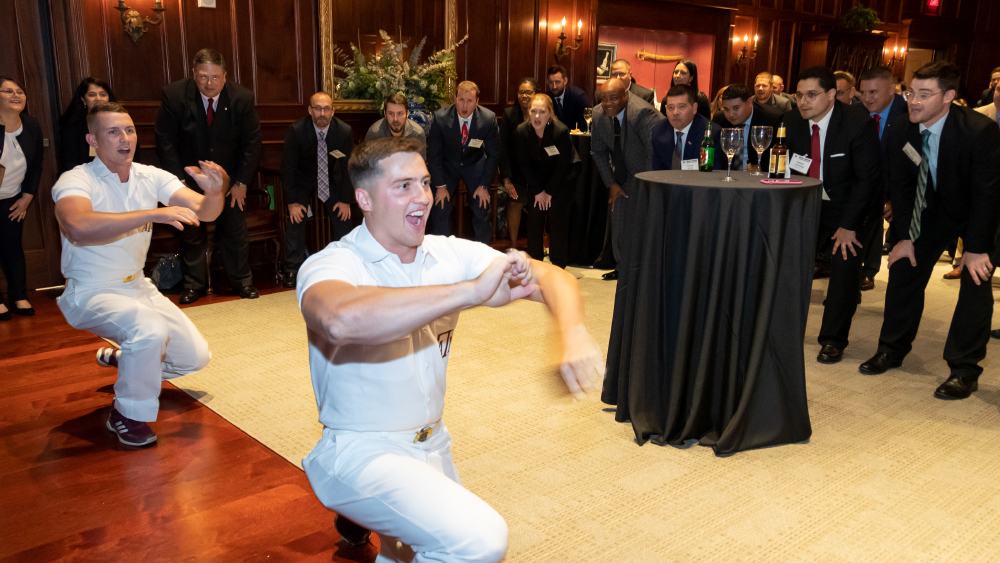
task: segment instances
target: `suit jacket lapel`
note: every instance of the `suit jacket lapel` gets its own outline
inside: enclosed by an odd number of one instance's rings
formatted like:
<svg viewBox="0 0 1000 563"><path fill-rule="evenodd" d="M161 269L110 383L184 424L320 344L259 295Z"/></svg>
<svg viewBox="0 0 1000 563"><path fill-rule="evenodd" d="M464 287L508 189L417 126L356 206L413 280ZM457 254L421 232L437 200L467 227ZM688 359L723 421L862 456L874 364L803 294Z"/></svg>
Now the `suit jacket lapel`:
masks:
<svg viewBox="0 0 1000 563"><path fill-rule="evenodd" d="M836 141L841 129L841 124L843 113L836 103L832 110L831 120L828 124L823 146L823 160L821 164L824 174L824 179L830 178L829 171L830 154L832 154L832 146Z"/></svg>
<svg viewBox="0 0 1000 563"><path fill-rule="evenodd" d="M211 130L211 141L214 144L220 133L230 126L229 113L230 96L229 95L229 86L226 85L218 97L214 104L215 108Z"/></svg>
<svg viewBox="0 0 1000 563"><path fill-rule="evenodd" d="M205 108L195 82L192 79L187 90L187 98L188 108L192 115L194 115L198 126L203 134L202 137L207 137L208 132Z"/></svg>
<svg viewBox="0 0 1000 563"><path fill-rule="evenodd" d="M959 110L951 107L945 123L942 129L941 136L938 143L938 156L936 164L936 176L934 186L940 192L942 178L948 178L954 175L946 169L948 165L958 161L952 153L953 148L960 145L955 138L958 134L957 119L959 116L951 113L958 114Z"/></svg>

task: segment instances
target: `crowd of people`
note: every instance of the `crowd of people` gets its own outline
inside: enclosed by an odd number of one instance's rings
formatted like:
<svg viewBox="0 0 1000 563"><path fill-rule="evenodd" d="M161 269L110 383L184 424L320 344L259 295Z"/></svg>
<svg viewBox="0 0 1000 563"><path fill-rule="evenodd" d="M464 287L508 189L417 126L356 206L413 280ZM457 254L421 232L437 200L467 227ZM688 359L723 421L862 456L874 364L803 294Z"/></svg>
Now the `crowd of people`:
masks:
<svg viewBox="0 0 1000 563"><path fill-rule="evenodd" d="M862 290L871 289L885 251L889 272L883 323L875 354L858 369L877 375L902 364L919 329L926 287L935 264L952 243L957 247L958 302L943 354L951 374L933 393L940 399L965 399L977 389L990 332L1000 204L1000 67L974 110L957 103L961 72L949 62L934 62L915 71L909 89L884 68L868 68L860 77L823 67L806 68L789 87L774 73L760 72L752 85L729 84L709 99L699 88L697 65L686 59L675 64L670 87L657 105L654 92L635 83L628 60L616 60L591 105L558 64L547 69L544 84L529 76L516 83L517 100L498 117L479 103L479 86L467 80L458 84L454 103L438 109L425 129L410 118L403 94L389 95L361 145L354 146L352 128L336 117L331 95L314 93L305 116L289 125L283 148L281 172L288 221L283 260L285 287L294 287L310 336L310 366L324 436L302 464L320 501L340 515L337 526L348 541L365 542L370 529L380 533L385 557L482 561L502 559L508 533L500 515L460 485L442 414L447 363L459 310L481 305L500 306L522 297L545 303L561 331L564 381L576 396L600 387L600 355L583 324L580 293L567 267L572 189L584 159L590 159L608 190L612 248L620 268L629 268L627 247L638 235L637 173L689 168L710 138L718 167L755 171L769 160L745 148L728 163L719 143L722 129L785 128L791 172L823 181L815 276L830 276L819 339L819 363L841 362ZM136 163L136 126L107 83L90 77L81 83L59 125L59 179L51 190L62 239L62 271L68 282L58 304L68 323L119 344L98 350L97 362L119 371L107 427L130 447L153 443L161 380L199 371L211 360L208 344L188 318L142 275L154 223L168 224L180 232L183 304L198 300L207 284L205 223L215 222L227 277L240 298L258 298L250 270L245 204L261 148L260 123L251 91L227 80L225 61L219 52L205 48L194 57L191 77L166 85L155 125L159 168ZM0 320L34 313L26 293L21 233L25 212L38 189L42 149L40 125L23 111L28 100L21 82L0 76L0 124L3 128L0 253L12 309L0 304ZM308 257L304 232L314 194L330 218L332 245ZM498 172L507 204L510 252L491 250L492 184ZM475 242L451 237L452 209L460 180L469 192ZM570 137L573 130L590 130L591 154L578 154ZM522 213L527 213L527 255L516 250ZM544 262L547 231L550 263Z"/></svg>

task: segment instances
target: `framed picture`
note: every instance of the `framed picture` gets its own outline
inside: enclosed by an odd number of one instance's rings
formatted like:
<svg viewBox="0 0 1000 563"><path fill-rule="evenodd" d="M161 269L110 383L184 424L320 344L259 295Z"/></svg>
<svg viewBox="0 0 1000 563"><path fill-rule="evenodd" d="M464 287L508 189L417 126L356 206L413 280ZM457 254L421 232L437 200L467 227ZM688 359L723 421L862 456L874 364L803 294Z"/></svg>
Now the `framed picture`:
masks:
<svg viewBox="0 0 1000 563"><path fill-rule="evenodd" d="M613 61L617 59L617 43L608 43L598 42L596 61L597 73L597 83L601 84L610 78L610 68Z"/></svg>

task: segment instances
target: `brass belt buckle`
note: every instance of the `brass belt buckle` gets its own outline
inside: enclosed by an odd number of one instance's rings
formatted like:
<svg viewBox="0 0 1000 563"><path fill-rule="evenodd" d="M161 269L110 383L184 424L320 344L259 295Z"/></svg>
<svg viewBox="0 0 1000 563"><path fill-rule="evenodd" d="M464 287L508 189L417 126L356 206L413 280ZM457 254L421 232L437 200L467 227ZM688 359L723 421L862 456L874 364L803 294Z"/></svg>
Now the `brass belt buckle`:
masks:
<svg viewBox="0 0 1000 563"><path fill-rule="evenodd" d="M424 428L417 431L414 441L414 443L418 443L426 441L430 437L433 432L432 428L428 426Z"/></svg>
<svg viewBox="0 0 1000 563"><path fill-rule="evenodd" d="M127 283L132 281L137 278L138 274L139 273L136 273L131 275L124 278L124 282Z"/></svg>

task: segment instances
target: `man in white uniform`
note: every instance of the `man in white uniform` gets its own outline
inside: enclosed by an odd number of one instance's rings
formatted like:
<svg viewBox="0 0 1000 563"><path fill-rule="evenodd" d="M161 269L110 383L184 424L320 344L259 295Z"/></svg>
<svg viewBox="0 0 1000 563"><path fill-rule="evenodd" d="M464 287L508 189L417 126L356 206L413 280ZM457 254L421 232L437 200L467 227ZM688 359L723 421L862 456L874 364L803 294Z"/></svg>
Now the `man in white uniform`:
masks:
<svg viewBox="0 0 1000 563"><path fill-rule="evenodd" d="M450 450L451 438L441 419L452 336L461 310L481 305L497 307L523 297L546 303L560 329L564 348L562 375L574 395L601 388L603 361L583 322L581 299L574 276L550 264L532 261L522 252L501 253L474 241L423 234L433 201L429 175L415 139L389 137L365 143L354 151L348 166L365 222L345 237L309 258L299 271L298 298L309 332L311 374L324 433L316 447L302 462L315 493L325 506L382 537L379 561L501 561L507 548L507 527L502 517L474 494L462 487Z"/></svg>
<svg viewBox="0 0 1000 563"><path fill-rule="evenodd" d="M152 223L167 223L179 229L215 219L221 211L228 179L220 166L209 162L185 169L205 192L203 196L185 187L173 173L132 162L136 146L135 126L127 112L118 103L95 106L89 113L87 142L95 148L97 159L64 173L51 190L62 237L61 267L67 285L57 304L70 325L118 343L122 350L100 349L97 362L118 368L115 396L107 424L123 444L142 447L157 440L147 422L156 421L162 379L194 373L206 366L211 356L206 342L189 319L142 275L151 236ZM158 201L169 207L157 208Z"/></svg>

